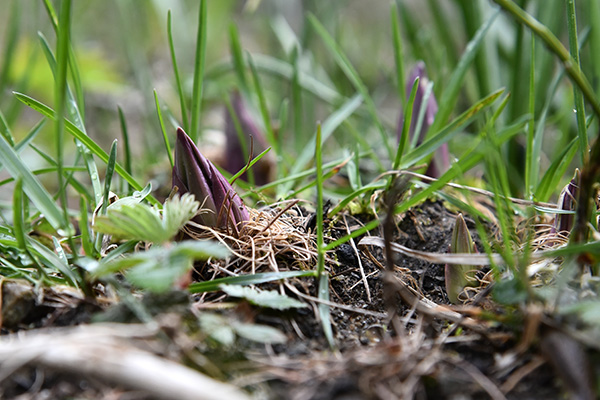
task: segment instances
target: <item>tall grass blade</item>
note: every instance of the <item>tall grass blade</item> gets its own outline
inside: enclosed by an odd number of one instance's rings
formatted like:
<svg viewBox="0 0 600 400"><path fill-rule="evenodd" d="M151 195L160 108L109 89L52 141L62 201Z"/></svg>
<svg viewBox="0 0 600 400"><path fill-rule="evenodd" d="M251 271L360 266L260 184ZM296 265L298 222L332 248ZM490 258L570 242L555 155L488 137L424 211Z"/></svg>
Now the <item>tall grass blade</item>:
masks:
<svg viewBox="0 0 600 400"><path fill-rule="evenodd" d="M586 164L589 158L588 147L588 141L584 103L581 89L576 86L573 87L574 95L574 102L577 125L578 136L580 143L579 147L582 166ZM578 38L575 5L575 0L567 0L566 4L567 24L569 36L569 44L570 54L578 69L580 69Z"/></svg>
<svg viewBox="0 0 600 400"><path fill-rule="evenodd" d="M398 93L398 97L403 103L406 91L405 85L404 58L402 46L402 41L400 29L399 11L397 3L395 1L391 3L391 9L390 13L392 30L392 34L394 54L394 58L396 70L396 74Z"/></svg>
<svg viewBox="0 0 600 400"><path fill-rule="evenodd" d="M184 94L180 76L176 57L174 44L172 32L172 17L171 10L169 10L167 20L167 33L172 64L176 81L177 90L179 98L181 113L181 120L182 126L186 132L189 131L189 122L187 112L187 108Z"/></svg>
<svg viewBox="0 0 600 400"><path fill-rule="evenodd" d="M123 140L124 156L124 167L127 173L132 174L131 149L129 139L129 135L126 120L123 112L120 106L118 108L118 112L121 130Z"/></svg>
<svg viewBox="0 0 600 400"><path fill-rule="evenodd" d="M395 157L392 168L393 170L397 170L400 164L407 140L410 132L410 128L412 121L413 107L420 80L418 76L414 82L411 90L408 102L405 104L404 113L404 120L400 137L400 139ZM421 111L424 111L427 107L427 103L424 101L421 107ZM415 130L414 136L419 136L419 131Z"/></svg>
<svg viewBox="0 0 600 400"><path fill-rule="evenodd" d="M156 89L153 92L154 96L157 114L159 121L161 129L166 150L172 169L174 165L173 153L172 153L168 135L166 131L163 119L157 92Z"/></svg>
<svg viewBox="0 0 600 400"><path fill-rule="evenodd" d="M207 7L206 0L200 0L199 8L198 25L196 44L196 53L194 67L194 76L192 96L191 119L191 124L189 134L193 141L196 143L199 135L199 125L203 87L204 74L206 51L207 21Z"/></svg>
<svg viewBox="0 0 600 400"><path fill-rule="evenodd" d="M17 179L15 185L13 195L13 232L19 248L23 251L27 251L26 242L25 223L23 191L23 183L22 179Z"/></svg>
<svg viewBox="0 0 600 400"><path fill-rule="evenodd" d="M8 19L8 26L6 26L6 32L2 64L0 66L0 93L4 93L5 86L7 85L11 66L12 66L18 39L19 28L21 21L20 15L21 3L20 1L13 1L10 8L10 15ZM5 9L8 8L5 4Z"/></svg>

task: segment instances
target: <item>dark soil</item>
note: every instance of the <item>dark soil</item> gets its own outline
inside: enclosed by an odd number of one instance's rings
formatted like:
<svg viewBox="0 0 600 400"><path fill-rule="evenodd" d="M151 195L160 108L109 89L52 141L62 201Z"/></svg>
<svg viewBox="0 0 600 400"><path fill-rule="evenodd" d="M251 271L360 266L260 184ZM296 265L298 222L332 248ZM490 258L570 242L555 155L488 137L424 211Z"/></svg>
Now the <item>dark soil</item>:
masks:
<svg viewBox="0 0 600 400"><path fill-rule="evenodd" d="M276 327L288 336L286 345L262 345L239 339L234 347L223 347L198 333L198 324L189 321L189 308L198 306L198 295L191 303L179 294L158 298L149 295L143 302L153 317L168 312L187 315L180 328L214 364L211 368L195 365L182 355L180 360L209 374L217 368L223 381L237 377L245 388L260 397L295 399L369 399L373 398L462 399L481 399L499 393L510 399L554 399L565 398L560 382L549 365L542 360L535 343L517 349L521 333L517 326L511 331L501 330L488 323L489 334L481 334L462 327L447 336L450 329L457 329L444 319L420 313L397 296L396 317L401 324L390 324L384 301L384 259L380 248L359 248L359 255L349 243L335 250L336 263L329 261L331 301L351 308L330 308L337 349L330 351L313 307L284 312L258 309L245 303L220 313L226 316ZM80 377L46 369L32 364L11 374L0 383L0 397L26 399L97 398L136 399L149 398L142 393L112 387L111 383L95 381L93 377ZM3 327L2 333L40 328L91 323L92 318L120 322L134 322L137 318L127 305L103 306L73 296L63 295L34 296L33 292L22 297L19 314ZM406 213L398 222L394 241L412 249L438 253L446 253L456 215L439 202L428 201ZM449 305L444 285L444 266L398 255L395 262L400 277L436 305ZM300 292L316 296L316 290L311 279L304 278L293 283ZM344 223L338 219L326 233L332 238L346 234ZM346 216L346 223L354 230L360 224L361 216ZM159 354L174 345L169 334L159 340L163 347ZM256 378L249 381L239 378L250 374ZM515 358L503 363L511 353ZM474 225L466 218L472 233ZM402 327L398 333L393 327Z"/></svg>

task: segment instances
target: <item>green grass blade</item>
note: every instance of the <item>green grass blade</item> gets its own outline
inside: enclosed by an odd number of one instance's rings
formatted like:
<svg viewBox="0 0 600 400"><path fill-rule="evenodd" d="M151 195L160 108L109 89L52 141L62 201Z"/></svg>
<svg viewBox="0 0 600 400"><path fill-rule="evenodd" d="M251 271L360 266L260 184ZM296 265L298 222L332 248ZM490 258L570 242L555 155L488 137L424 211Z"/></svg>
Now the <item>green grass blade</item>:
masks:
<svg viewBox="0 0 600 400"><path fill-rule="evenodd" d="M299 277L315 276L315 271L310 270L308 271L292 271L270 272L244 275L221 278L214 279L210 281L192 283L188 288L190 293L200 293L216 291L220 290L220 285L224 284L239 285L253 285L280 280Z"/></svg>
<svg viewBox="0 0 600 400"><path fill-rule="evenodd" d="M127 173L132 174L132 162L131 151L129 139L129 135L125 117L121 107L118 107L118 112L121 129L122 136L123 140L124 154L124 167Z"/></svg>
<svg viewBox="0 0 600 400"><path fill-rule="evenodd" d="M23 195L23 185L22 179L17 179L14 189L13 196L13 232L19 248L23 251L27 250L26 244L25 221Z"/></svg>
<svg viewBox="0 0 600 400"><path fill-rule="evenodd" d="M114 174L117 156L117 140L115 139L112 143L106 170L105 177L105 181L103 195L104 200L102 205L100 214L105 214L106 209L110 203L109 198L112 180Z"/></svg>
<svg viewBox="0 0 600 400"><path fill-rule="evenodd" d="M81 130L68 120L65 120L65 127L68 132L76 138L94 154L104 162L107 163L109 158L108 154ZM56 118L54 110L42 103L24 94L14 92L15 96L22 102L36 111L52 119ZM142 187L118 162L115 166L115 171L124 179L136 190L141 191ZM148 195L147 199L153 204L157 205L160 204L152 195Z"/></svg>
<svg viewBox="0 0 600 400"><path fill-rule="evenodd" d="M187 108L184 94L180 76L176 57L174 43L172 33L172 19L171 10L169 10L167 20L167 33L172 64L176 81L177 90L179 98L181 113L181 121L183 129L187 132L189 131L189 122L187 112Z"/></svg>
<svg viewBox="0 0 600 400"><path fill-rule="evenodd" d="M577 125L578 136L581 144L579 146L582 166L586 164L589 157L589 153L585 111L583 96L580 88L573 86L574 96L574 102ZM580 69L579 53L577 27L575 5L575 0L566 0L567 22L569 37L569 44L570 54L578 69Z"/></svg>
<svg viewBox="0 0 600 400"><path fill-rule="evenodd" d="M4 161L4 165L10 174L16 179L22 179L23 183L23 189L29 198L44 215L50 224L56 229L66 233L70 231L70 224L55 202L52 197L34 176L28 166L23 162L15 151L4 137L0 134L0 158Z"/></svg>
<svg viewBox="0 0 600 400"><path fill-rule="evenodd" d="M467 45L466 49L449 79L449 81L439 101L439 108L434 121L428 132L437 132L445 125L456 103L459 93L463 86L464 79L475 57L483 42L485 36L495 20L499 12L497 10L489 17L476 33L471 41Z"/></svg>
<svg viewBox="0 0 600 400"><path fill-rule="evenodd" d="M404 113L404 120L400 137L400 139L395 157L392 168L393 170L397 170L400 164L405 147L406 143L407 143L410 130L410 126L412 121L413 106L420 79L417 77L414 82L411 91L408 102L405 104ZM423 102L421 109L424 110L427 108L427 103ZM415 130L414 136L418 136L419 131Z"/></svg>
<svg viewBox="0 0 600 400"><path fill-rule="evenodd" d="M88 204L84 196L80 196L80 210L79 227L81 238L81 242L85 255L93 258L96 254L92 237L90 230L90 225L88 215Z"/></svg>
<svg viewBox="0 0 600 400"><path fill-rule="evenodd" d="M57 156L56 155L59 195L63 210L64 220L68 221L66 190L61 190L64 185L63 167L64 159L64 126L66 106L68 57L70 34L71 0L65 0L61 5L57 37L57 58L55 80L55 104L57 104L57 117L55 120L55 141Z"/></svg>
<svg viewBox="0 0 600 400"><path fill-rule="evenodd" d="M317 247L317 275L319 291L318 292L318 298L326 302L329 302L329 291L328 274L325 270L324 228L323 223L323 176L322 153L322 138L321 125L318 123L315 146L316 178L317 205L315 210L317 235L316 241ZM335 347L332 330L330 316L330 309L328 303L320 303L318 306L321 323L326 337L331 348Z"/></svg>
<svg viewBox="0 0 600 400"><path fill-rule="evenodd" d="M531 116L531 120L528 125L527 134L526 159L525 166L525 192L527 200L532 198L533 186L536 182L537 177L534 177L534 171L535 167L538 163L534 156L535 121L535 36L532 35L531 42L531 55L529 80L529 113Z"/></svg>
<svg viewBox="0 0 600 400"><path fill-rule="evenodd" d="M325 251L333 250L334 249L342 244L347 242L372 230L376 228L380 223L379 219L375 219L366 224L362 227L338 239L327 244L324 248Z"/></svg>
<svg viewBox="0 0 600 400"><path fill-rule="evenodd" d="M230 50L234 71L237 78L239 84L245 96L249 96L250 91L245 72L245 64L238 30L236 24L232 23L229 27L229 36Z"/></svg>
<svg viewBox="0 0 600 400"><path fill-rule="evenodd" d="M392 34L395 64L396 68L396 74L398 93L398 97L403 103L404 101L406 91L404 65L404 57L402 49L402 41L400 29L399 10L396 2L392 2L390 16L391 18Z"/></svg>
<svg viewBox="0 0 600 400"><path fill-rule="evenodd" d="M319 281L319 287L318 298L325 302L319 304L318 307L319 315L321 324L323 328L325 336L331 349L335 349L335 342L332 327L330 313L330 308L328 304L330 298L329 291L329 278L328 274L325 270L320 276Z"/></svg>
<svg viewBox="0 0 600 400"><path fill-rule="evenodd" d="M342 50L325 28L314 15L309 14L308 18L314 28L323 40L327 47L334 57L337 63L347 77L351 82L356 90L361 94L365 102L367 109L373 120L380 134L382 142L387 152L390 161L393 156L392 148L389 142L389 137L384 126L379 117L377 112L377 108L373 100L370 96L367 87L361 79L358 73Z"/></svg>
<svg viewBox="0 0 600 400"><path fill-rule="evenodd" d="M191 119L191 124L189 134L190 138L196 143L199 135L199 126L203 86L206 50L207 24L206 0L200 0L198 22L198 28L196 42L196 51L194 67L194 76L192 96Z"/></svg>
<svg viewBox="0 0 600 400"><path fill-rule="evenodd" d="M173 155L169 141L169 137L166 131L163 119L157 92L156 89L153 92L154 96L157 114L159 121L162 133L165 146L168 156L170 163L172 169L174 165Z"/></svg>
<svg viewBox="0 0 600 400"><path fill-rule="evenodd" d="M0 111L0 133L8 142L11 146L15 146L14 138L8 123L7 122L5 118L3 113Z"/></svg>

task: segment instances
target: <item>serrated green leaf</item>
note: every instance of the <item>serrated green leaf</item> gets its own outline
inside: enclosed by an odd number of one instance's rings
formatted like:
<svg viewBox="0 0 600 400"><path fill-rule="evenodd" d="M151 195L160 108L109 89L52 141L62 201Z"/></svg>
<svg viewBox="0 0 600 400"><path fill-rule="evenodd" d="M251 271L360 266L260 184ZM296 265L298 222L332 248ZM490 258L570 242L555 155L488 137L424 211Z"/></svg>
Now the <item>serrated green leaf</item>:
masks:
<svg viewBox="0 0 600 400"><path fill-rule="evenodd" d="M252 304L262 307L284 310L292 308L302 308L307 307L307 305L288 296L280 294L275 291L260 291L256 289L239 285L228 285L224 284L220 285L220 289L230 296L235 297L243 298Z"/></svg>
<svg viewBox="0 0 600 400"><path fill-rule="evenodd" d="M163 226L166 232L172 232L171 238L183 227L183 225L194 217L200 205L195 199L195 197L190 193L186 193L181 196L177 195L165 202L163 209Z"/></svg>

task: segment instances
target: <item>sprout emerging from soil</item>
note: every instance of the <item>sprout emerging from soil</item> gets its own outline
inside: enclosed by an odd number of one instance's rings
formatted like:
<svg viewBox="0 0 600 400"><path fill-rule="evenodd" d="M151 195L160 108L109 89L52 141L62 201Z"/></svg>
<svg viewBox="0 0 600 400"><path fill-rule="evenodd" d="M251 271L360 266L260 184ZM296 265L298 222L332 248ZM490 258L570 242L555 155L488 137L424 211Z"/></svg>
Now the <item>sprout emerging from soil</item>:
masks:
<svg viewBox="0 0 600 400"><path fill-rule="evenodd" d="M445 264L445 284L449 300L453 303L459 303L459 295L465 287L469 286L473 280L474 272L474 267L469 265L453 265ZM467 227L462 214L459 214L454 225L450 249L450 253L463 253L472 254L478 252Z"/></svg>
<svg viewBox="0 0 600 400"><path fill-rule="evenodd" d="M243 155L246 154L253 156L265 150L268 146L263 134L255 122L245 105L240 93L236 91L231 97L231 105L234 115L227 108L226 113L226 124L225 128L226 140L226 144L223 164L223 168L232 174L235 174L244 168L249 160L244 159ZM271 173L274 168L273 161L266 155L254 166L253 170L255 183L259 185L264 185L272 180ZM239 177L244 180L247 180L247 174L245 173ZM247 154L243 149L247 148Z"/></svg>
<svg viewBox="0 0 600 400"><path fill-rule="evenodd" d="M413 106L411 123L409 131L409 137L413 138L415 134L418 134L417 145L421 144L424 140L427 132L433 123L438 110L438 104L432 91L429 96L425 105L423 104L425 100L425 96L429 82L425 69L425 63L420 60L411 71L406 83L406 99L408 101L412 87L416 78L420 78ZM436 152L427 170L426 175L435 178L439 177L450 167L448 146L445 142ZM414 132L416 131L420 113L423 106L426 107L424 113L422 124L418 133ZM398 139L400 139L404 119L404 115L401 115L398 125L397 132Z"/></svg>
<svg viewBox="0 0 600 400"><path fill-rule="evenodd" d="M564 187L559 196L557 205L560 210L567 211L576 211L577 199L579 195L580 172L577 168L571 181ZM568 234L572 229L574 222L574 214L556 214L556 216L551 231L552 234L559 234L564 233Z"/></svg>
<svg viewBox="0 0 600 400"><path fill-rule="evenodd" d="M172 187L177 187L180 193L192 193L201 204L201 211L192 221L202 225L226 230L231 226L234 232L238 232L249 219L249 214L243 202L227 180L208 159L204 157L191 139L182 129L178 127L175 151L175 160L172 175Z"/></svg>

